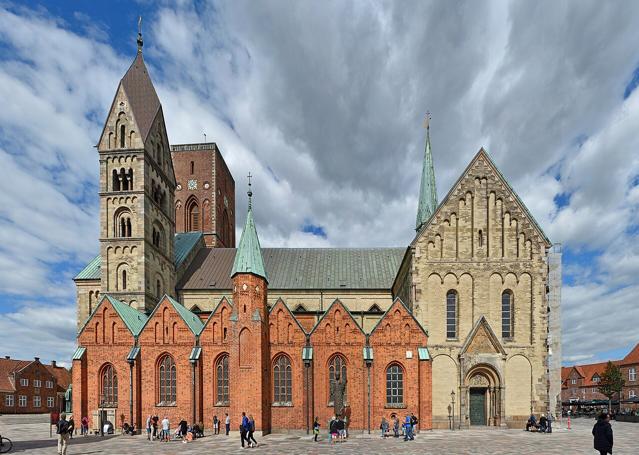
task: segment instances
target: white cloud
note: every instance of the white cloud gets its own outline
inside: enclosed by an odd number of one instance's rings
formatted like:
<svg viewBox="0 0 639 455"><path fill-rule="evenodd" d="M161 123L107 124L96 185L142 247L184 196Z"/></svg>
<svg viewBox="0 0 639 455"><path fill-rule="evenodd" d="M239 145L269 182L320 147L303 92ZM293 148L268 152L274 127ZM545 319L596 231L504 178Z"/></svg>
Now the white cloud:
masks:
<svg viewBox="0 0 639 455"><path fill-rule="evenodd" d="M632 314L639 267L636 233L639 193L629 183L639 172L636 129L639 119L639 91L622 101L623 88L639 59L639 51L628 43L639 42L639 5L624 5L587 1L575 8L553 2L490 2L453 5L449 3L303 2L292 3L235 1L194 6L188 3L161 4L145 22L145 56L161 99L171 143L200 141L203 133L218 143L236 180L238 230L245 214L244 177L250 170L255 177L255 213L263 246L404 246L412 239L424 137L421 126L426 109L432 111L431 134L440 196L444 195L477 150L484 145L552 240L562 242L572 251L603 250L591 263L564 263L573 283L564 289L564 354L573 359L610 349L591 342L602 329L623 333L610 344L628 343L634 328L630 318L613 322L610 313ZM59 272L59 264L80 264L97 252L97 155L93 149L118 81L134 56L118 54L109 43L107 17L81 35L43 10L21 9L0 5L0 99L0 167L5 171L0 182L0 286L13 308L25 297L75 300L70 271ZM305 223L323 227L326 238L300 231ZM569 204L558 208L554 197L570 193ZM97 19L75 14L85 28ZM32 303L13 311L24 315Z"/></svg>

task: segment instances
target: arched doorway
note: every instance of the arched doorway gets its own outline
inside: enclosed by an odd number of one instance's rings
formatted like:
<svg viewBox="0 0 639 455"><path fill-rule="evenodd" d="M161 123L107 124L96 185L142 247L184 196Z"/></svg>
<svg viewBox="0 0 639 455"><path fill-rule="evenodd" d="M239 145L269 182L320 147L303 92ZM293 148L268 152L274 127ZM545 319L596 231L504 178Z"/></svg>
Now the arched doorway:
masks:
<svg viewBox="0 0 639 455"><path fill-rule="evenodd" d="M492 367L487 365L480 365L473 368L466 377L466 383L469 423L472 426L497 426L501 425L502 405L502 389L500 377Z"/></svg>

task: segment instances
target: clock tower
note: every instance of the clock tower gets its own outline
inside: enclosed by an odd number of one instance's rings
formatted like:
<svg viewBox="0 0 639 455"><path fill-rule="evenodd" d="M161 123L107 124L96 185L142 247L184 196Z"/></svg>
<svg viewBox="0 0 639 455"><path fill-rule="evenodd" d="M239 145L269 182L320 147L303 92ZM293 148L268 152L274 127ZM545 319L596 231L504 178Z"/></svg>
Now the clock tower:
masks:
<svg viewBox="0 0 639 455"><path fill-rule="evenodd" d="M138 34L138 54L119 84L98 144L100 168L100 214L101 294L107 293L141 311L151 311L164 293L175 297L175 275L173 241L175 231L174 204L175 179L162 107L145 65L142 52L142 36Z"/></svg>

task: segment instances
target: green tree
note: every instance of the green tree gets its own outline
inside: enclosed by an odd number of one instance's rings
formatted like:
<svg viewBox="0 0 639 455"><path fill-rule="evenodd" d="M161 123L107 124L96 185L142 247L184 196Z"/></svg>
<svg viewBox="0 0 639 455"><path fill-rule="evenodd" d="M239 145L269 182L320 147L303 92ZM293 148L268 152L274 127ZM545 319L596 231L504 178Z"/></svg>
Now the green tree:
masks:
<svg viewBox="0 0 639 455"><path fill-rule="evenodd" d="M609 413L611 410L611 403L612 397L616 394L620 394L625 383L620 368L609 360L605 369L601 375L598 390L609 399Z"/></svg>

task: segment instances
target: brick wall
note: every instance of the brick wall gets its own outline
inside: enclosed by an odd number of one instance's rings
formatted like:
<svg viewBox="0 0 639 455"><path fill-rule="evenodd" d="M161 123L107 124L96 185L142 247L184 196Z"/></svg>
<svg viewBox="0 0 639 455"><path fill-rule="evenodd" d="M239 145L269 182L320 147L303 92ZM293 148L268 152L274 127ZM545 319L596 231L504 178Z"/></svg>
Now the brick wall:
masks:
<svg viewBox="0 0 639 455"><path fill-rule="evenodd" d="M15 391L6 391L0 392L0 414L7 414L16 413L20 414L33 413L46 413L60 410L62 406L62 400L57 393L65 391L59 388L56 377L40 361L38 357L33 361L27 364L12 375L14 378ZM13 405L7 406L6 396L12 396ZM26 397L26 406L21 406L20 397ZM48 398L53 398L52 406L49 406ZM38 396L40 400L40 405L33 399ZM27 384L23 385L21 380L26 380ZM51 387L47 387L47 381L50 382ZM36 381L40 381L38 386Z"/></svg>

